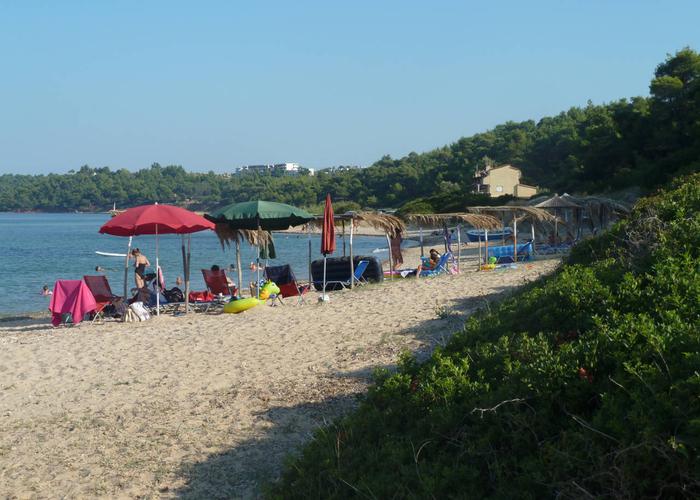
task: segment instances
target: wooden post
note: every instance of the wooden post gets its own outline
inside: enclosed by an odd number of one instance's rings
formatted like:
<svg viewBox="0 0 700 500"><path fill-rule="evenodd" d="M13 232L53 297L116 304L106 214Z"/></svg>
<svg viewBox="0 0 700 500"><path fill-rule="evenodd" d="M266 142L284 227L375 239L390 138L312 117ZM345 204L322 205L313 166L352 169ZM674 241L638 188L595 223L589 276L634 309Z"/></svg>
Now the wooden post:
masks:
<svg viewBox="0 0 700 500"><path fill-rule="evenodd" d="M460 270L461 250L461 225L458 224L457 227L457 271L459 274Z"/></svg>
<svg viewBox="0 0 700 500"><path fill-rule="evenodd" d="M513 225L513 238L514 242L513 244L514 258L514 262L518 263L517 262L517 216L514 216Z"/></svg>
<svg viewBox="0 0 700 500"><path fill-rule="evenodd" d="M477 271L481 271L482 257L482 251L481 236L479 233L478 240L478 246L479 256L477 264Z"/></svg>
<svg viewBox="0 0 700 500"><path fill-rule="evenodd" d="M502 245L505 245L505 231L506 227L505 222L505 216L506 215L502 214L502 229L501 227L502 233Z"/></svg>
<svg viewBox="0 0 700 500"><path fill-rule="evenodd" d="M488 263L489 261L488 250L488 230L486 229L484 230L485 244L485 263Z"/></svg>
<svg viewBox="0 0 700 500"><path fill-rule="evenodd" d="M344 219L340 222L342 222L342 229L343 249L343 257L347 256L346 255L346 246L345 227L345 221Z"/></svg>
<svg viewBox="0 0 700 500"><path fill-rule="evenodd" d="M423 232L422 227L419 227L419 236L421 253L421 257L424 257L424 251Z"/></svg>
<svg viewBox="0 0 700 500"><path fill-rule="evenodd" d="M237 268L238 288L238 297L240 298L242 295L243 286L242 288L242 275L241 260L240 241L241 236L239 232L236 239L236 264Z"/></svg>
<svg viewBox="0 0 700 500"><path fill-rule="evenodd" d="M353 242L354 222L354 218L350 218L350 222L349 254L350 260L350 268L351 272L350 287L352 290L354 287L354 269Z"/></svg>
<svg viewBox="0 0 700 500"><path fill-rule="evenodd" d="M393 280L393 264L392 259L391 244L391 240L389 235L387 232L386 237L388 246L389 254L389 272L390 280Z"/></svg>

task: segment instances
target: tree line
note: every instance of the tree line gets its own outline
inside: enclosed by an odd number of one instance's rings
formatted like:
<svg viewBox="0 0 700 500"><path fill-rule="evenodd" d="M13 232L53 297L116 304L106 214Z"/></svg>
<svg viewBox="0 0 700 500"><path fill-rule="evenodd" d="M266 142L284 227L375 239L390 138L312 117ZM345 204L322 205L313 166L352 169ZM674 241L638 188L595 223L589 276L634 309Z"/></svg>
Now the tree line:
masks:
<svg viewBox="0 0 700 500"><path fill-rule="evenodd" d="M421 154L413 152L399 159L384 156L366 169L322 169L314 176L281 176L273 174L251 174L239 175L188 172L181 166L156 164L135 172L85 166L69 174L25 175L7 174L0 176L0 211L33 210L50 211L99 210L156 202L177 204L196 209L211 209L222 204L253 199L266 199L308 207L321 203L327 192L349 208L368 207L413 207L423 210L450 210L467 203L483 203L484 199L470 195L475 170L488 162L513 164L523 171L524 181L550 191L585 193L598 193L635 186L650 189L663 184L674 176L698 171L700 164L700 54L690 48L685 48L666 58L655 70L648 97L635 97L599 105L590 103L538 121L508 122L486 132L462 138L452 144Z"/></svg>

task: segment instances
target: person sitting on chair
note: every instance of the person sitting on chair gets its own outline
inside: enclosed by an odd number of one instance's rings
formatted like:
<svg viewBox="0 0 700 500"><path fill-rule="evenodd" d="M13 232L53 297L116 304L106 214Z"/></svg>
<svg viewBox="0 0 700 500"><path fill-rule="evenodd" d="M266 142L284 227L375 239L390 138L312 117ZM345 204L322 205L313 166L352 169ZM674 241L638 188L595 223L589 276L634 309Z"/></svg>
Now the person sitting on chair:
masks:
<svg viewBox="0 0 700 500"><path fill-rule="evenodd" d="M430 249L429 253L429 257L422 257L421 260L422 264L420 270L427 271L436 270L437 266L440 259L440 253L435 249Z"/></svg>
<svg viewBox="0 0 700 500"><path fill-rule="evenodd" d="M430 263L431 269L435 269L437 266L441 256L437 250L432 248L429 252L430 258Z"/></svg>
<svg viewBox="0 0 700 500"><path fill-rule="evenodd" d="M227 284L229 287L230 288L235 288L233 281L232 281L228 275L226 275ZM215 272L220 271L220 267L217 265L215 264L210 267L211 271Z"/></svg>

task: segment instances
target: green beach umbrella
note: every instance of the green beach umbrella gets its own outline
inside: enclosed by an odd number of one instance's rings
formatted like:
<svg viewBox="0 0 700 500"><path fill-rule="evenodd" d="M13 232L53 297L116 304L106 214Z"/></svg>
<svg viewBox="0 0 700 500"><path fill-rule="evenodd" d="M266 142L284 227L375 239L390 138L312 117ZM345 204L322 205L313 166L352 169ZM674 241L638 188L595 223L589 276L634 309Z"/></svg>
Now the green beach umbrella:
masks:
<svg viewBox="0 0 700 500"><path fill-rule="evenodd" d="M204 214L205 218L216 223L227 223L231 229L263 230L270 231L287 229L292 226L302 225L312 220L314 216L302 209L286 204L257 200L228 205L210 214Z"/></svg>
<svg viewBox="0 0 700 500"><path fill-rule="evenodd" d="M299 208L285 204L260 200L230 204L210 214L204 214L205 218L217 224L225 224L232 230L261 230L265 231L284 230L294 226L303 225L314 219L313 215ZM257 269L257 284L260 280L259 276L261 249L258 245ZM240 259L238 253L236 261Z"/></svg>

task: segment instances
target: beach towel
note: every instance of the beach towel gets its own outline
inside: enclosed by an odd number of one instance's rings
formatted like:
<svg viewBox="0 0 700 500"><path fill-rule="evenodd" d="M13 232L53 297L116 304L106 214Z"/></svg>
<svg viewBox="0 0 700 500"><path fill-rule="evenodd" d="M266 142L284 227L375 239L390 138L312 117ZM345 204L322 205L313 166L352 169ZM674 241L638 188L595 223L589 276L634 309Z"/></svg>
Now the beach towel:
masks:
<svg viewBox="0 0 700 500"><path fill-rule="evenodd" d="M85 314L93 312L97 309L97 304L93 295L83 280L58 280L55 284L49 307L49 309L52 313L52 325L57 326L61 323L63 315L67 313L71 314L73 324L77 324L81 322Z"/></svg>

